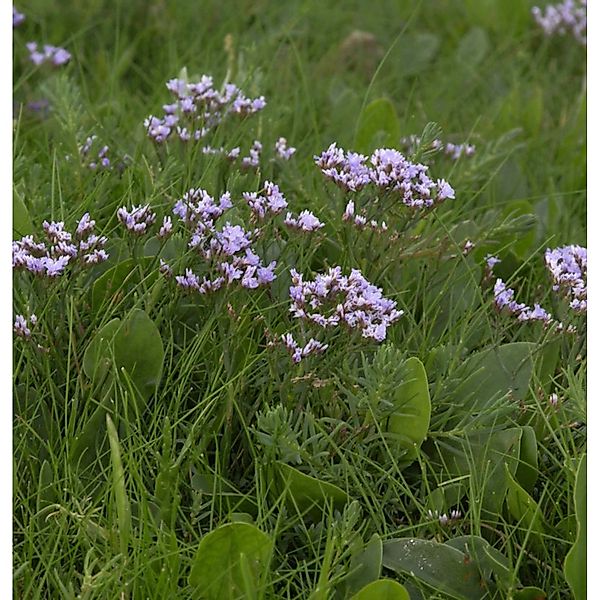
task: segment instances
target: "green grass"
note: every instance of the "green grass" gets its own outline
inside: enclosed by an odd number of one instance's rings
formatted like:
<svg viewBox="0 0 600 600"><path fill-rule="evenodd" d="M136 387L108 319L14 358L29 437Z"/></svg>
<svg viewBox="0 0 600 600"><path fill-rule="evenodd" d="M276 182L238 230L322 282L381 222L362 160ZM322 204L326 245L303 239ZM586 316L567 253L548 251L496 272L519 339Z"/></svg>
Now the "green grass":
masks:
<svg viewBox="0 0 600 600"><path fill-rule="evenodd" d="M577 334L559 335L494 312L491 282L483 280L483 255L493 251L503 259L495 272L516 289L519 302L539 302L564 320L569 313L553 292L543 264L544 249L586 242L585 50L568 38L544 39L529 14L532 3L521 0L456 0L323 3L315 1L152 2L23 0L17 7L28 19L14 34L14 190L32 220L32 232L41 236L43 220L63 220L70 231L87 210L110 241L108 263L49 282L14 272L14 313L38 315L33 343L14 341L14 591L17 598L202 598L189 579L200 540L225 523L251 521L273 541L268 565L256 584L248 564L242 597L266 598L344 598L359 590L352 578L368 540L410 538L443 542L463 536L480 536L507 558L506 576L493 575L477 598L516 597L519 586L537 586L550 598L573 598L562 566L576 535L574 492L577 467L586 447L586 317L574 318ZM267 291L234 290L209 299L185 295L159 276L157 251L128 239L116 217L118 207L150 203L160 221L189 187L204 187L216 198L227 189L240 207L242 191L259 190L264 179L277 182L294 212L310 208L326 226L311 237L285 233L277 246L259 245L261 256L278 253L277 281ZM344 149L356 150L365 108L377 98L388 98L395 109L400 137L421 133L429 122L438 123L444 140L475 143L476 155L456 161L428 156L432 176L449 180L457 194L415 226L401 211L390 219L391 228L406 227L395 241L357 231L341 222L345 194L324 179L312 159L334 141ZM204 73L235 82L250 95L265 95L268 106L258 115L218 129L211 145L248 149L254 139L263 140L265 160L280 135L298 150L289 163L263 161L260 172L244 173L213 157L180 150L174 143L157 150L146 137L142 121L170 99L164 83L186 67L191 80ZM383 347L343 332L327 336L328 352L294 366L283 349L268 347L269 338L302 328L288 313L289 267L294 266L307 277L332 265L359 269L406 313L389 331ZM114 318L126 320L136 308L145 311L158 329L164 351L160 381L152 395L140 396L130 372L120 372L113 355L104 380L86 368L85 354L98 331ZM385 428L410 356L425 364L432 418L426 438L410 461ZM528 490L538 516L517 518L504 501L490 510L488 494L508 463L523 487L528 458L492 452L495 436L535 434L534 482ZM459 394L470 356L514 342L532 343L511 374L503 373L503 361L486 363L491 379L471 396ZM317 511L302 506L298 489L278 475L280 461L341 490L350 502L321 501ZM93 172L79 164L77 147L92 133L109 146L113 163L127 154L131 163L122 171ZM31 67L24 44L30 40L64 46L74 55L70 65L58 70ZM442 588L385 566L377 576L395 578L409 588L410 598L449 598ZM94 302L94 281L128 256L135 258L124 282ZM355 30L370 32L375 39L359 49L341 50L342 42ZM461 518L444 527L427 510L447 512L460 509ZM521 391L510 396L506 382L523 368L527 373ZM52 109L46 116L30 112L27 102L48 98ZM481 410L470 406L496 385L499 391ZM192 255L181 238L178 268ZM461 253L467 238L476 243L472 254ZM143 344L126 360L147 356ZM375 131L365 152L380 145ZM553 391L560 397L556 408L547 401ZM235 217L249 222L242 208ZM451 464L458 452L462 467Z"/></svg>

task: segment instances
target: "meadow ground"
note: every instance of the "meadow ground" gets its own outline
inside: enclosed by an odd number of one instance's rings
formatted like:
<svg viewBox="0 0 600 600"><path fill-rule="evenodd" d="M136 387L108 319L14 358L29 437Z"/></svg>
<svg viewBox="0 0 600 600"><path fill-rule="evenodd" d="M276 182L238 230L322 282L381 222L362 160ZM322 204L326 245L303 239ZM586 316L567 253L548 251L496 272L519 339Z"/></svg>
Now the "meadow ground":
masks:
<svg viewBox="0 0 600 600"><path fill-rule="evenodd" d="M527 0L323 1L22 0L14 29L14 439L14 593L16 598L411 598L585 598L586 302L586 49L576 35L544 35Z"/></svg>

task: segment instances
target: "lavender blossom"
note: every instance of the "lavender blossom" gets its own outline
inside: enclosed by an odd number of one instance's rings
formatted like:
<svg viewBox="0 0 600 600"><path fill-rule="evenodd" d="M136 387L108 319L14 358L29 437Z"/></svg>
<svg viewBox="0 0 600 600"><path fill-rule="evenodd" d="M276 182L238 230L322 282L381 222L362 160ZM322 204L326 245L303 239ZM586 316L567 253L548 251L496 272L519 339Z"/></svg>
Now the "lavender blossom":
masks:
<svg viewBox="0 0 600 600"><path fill-rule="evenodd" d="M322 228L324 225L313 213L307 210L305 210L300 213L298 217L293 217L292 213L288 212L284 220L284 224L291 228L306 232L312 232Z"/></svg>
<svg viewBox="0 0 600 600"><path fill-rule="evenodd" d="M152 212L149 205L141 206L133 206L130 212L126 207L121 207L117 212L118 218L130 233L137 235L142 235L146 233L148 229L156 220L156 214Z"/></svg>
<svg viewBox="0 0 600 600"><path fill-rule="evenodd" d="M60 66L68 63L71 58L71 54L63 48L44 44L42 53L38 49L38 44L35 42L30 42L26 44L26 46L30 53L30 59L37 67L47 62L51 63L55 66Z"/></svg>
<svg viewBox="0 0 600 600"><path fill-rule="evenodd" d="M248 169L253 168L257 168L260 164L260 158L262 150L262 146L261 141L255 140L249 152L249 156L243 157L241 163L242 167Z"/></svg>
<svg viewBox="0 0 600 600"><path fill-rule="evenodd" d="M485 260L487 269L491 272L496 264L498 264L502 261L499 258L493 255L487 254L484 259Z"/></svg>
<svg viewBox="0 0 600 600"><path fill-rule="evenodd" d="M359 330L362 336L380 342L385 339L387 328L403 315L403 311L396 310L396 302L383 297L382 290L369 283L358 270L352 270L350 276L342 276L341 266L329 269L328 273L317 275L314 281L304 282L301 274L291 269L292 285L289 290L292 301L291 312L294 317L303 319L325 328L334 327L345 323L349 328Z"/></svg>
<svg viewBox="0 0 600 600"><path fill-rule="evenodd" d="M456 161L464 156L469 157L474 155L476 148L475 146L467 143L455 144L451 142L444 143L439 139L434 139L430 146L431 150L441 151L447 156ZM415 154L421 143L421 138L413 134L400 140L401 145L404 147L409 154Z"/></svg>
<svg viewBox="0 0 600 600"><path fill-rule="evenodd" d="M220 91L214 86L213 78L204 74L197 83L188 83L182 79L172 79L165 85L175 98L173 103L163 105L164 117L149 116L144 122L149 137L158 144L162 144L175 134L182 142L198 141L204 138L220 124L231 115L243 117L259 112L266 106L265 97L249 98L235 85L227 82Z"/></svg>
<svg viewBox="0 0 600 600"><path fill-rule="evenodd" d="M171 219L168 215L163 218L163 222L158 234L157 233L158 238L163 240L167 238L171 235L173 226Z"/></svg>
<svg viewBox="0 0 600 600"><path fill-rule="evenodd" d="M553 249L547 249L545 253L545 264L552 278L554 291L561 291L570 302L570 307L577 312L586 312L587 308L587 248L575 245L571 245Z"/></svg>
<svg viewBox="0 0 600 600"><path fill-rule="evenodd" d="M290 159L294 154L296 152L296 148L292 147L288 147L286 138L280 137L275 144L275 151L279 157L286 161Z"/></svg>
<svg viewBox="0 0 600 600"><path fill-rule="evenodd" d="M32 334L30 329L28 326L27 319L23 315L17 314L14 321L13 330L16 335L26 340L30 339ZM37 316L32 313L29 319L32 327L37 323Z"/></svg>
<svg viewBox="0 0 600 600"><path fill-rule="evenodd" d="M26 236L12 244L13 258L13 268L26 270L36 275L44 277L55 278L62 275L68 265L78 258L84 266L97 264L108 259L109 255L104 249L107 238L92 234L95 223L90 217L88 212L80 219L75 235L80 244L73 243L73 235L65 229L64 222L43 222L43 227L49 246L42 242L36 242L32 236Z"/></svg>
<svg viewBox="0 0 600 600"><path fill-rule="evenodd" d="M356 192L362 190L370 181L370 171L366 164L367 157L363 155L351 152L345 153L343 149L337 147L336 143L333 143L319 156L314 157L316 163L320 168L324 175L345 191L351 191Z"/></svg>
<svg viewBox="0 0 600 600"><path fill-rule="evenodd" d="M13 28L15 28L19 26L23 23L25 19L25 15L21 13L16 9L14 5L13 6Z"/></svg>
<svg viewBox="0 0 600 600"><path fill-rule="evenodd" d="M571 33L580 44L586 45L587 41L587 0L564 0L558 4L546 6L544 10L536 6L532 10L532 14L536 22L543 30L546 36L550 36L556 34L563 36L567 33Z"/></svg>
<svg viewBox="0 0 600 600"><path fill-rule="evenodd" d="M298 343L294 339L292 335L288 333L281 336L281 340L288 351L291 355L292 361L296 364L300 363L302 359L306 358L312 354L321 354L325 352L329 346L328 344L324 344L312 338L308 342L304 347L300 347Z"/></svg>

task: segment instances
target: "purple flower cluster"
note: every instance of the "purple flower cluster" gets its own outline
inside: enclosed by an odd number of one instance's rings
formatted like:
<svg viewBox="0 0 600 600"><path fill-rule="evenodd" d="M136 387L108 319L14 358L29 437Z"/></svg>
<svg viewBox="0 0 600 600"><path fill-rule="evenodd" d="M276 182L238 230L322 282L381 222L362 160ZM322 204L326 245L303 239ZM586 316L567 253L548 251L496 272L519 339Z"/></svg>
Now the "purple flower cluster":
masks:
<svg viewBox="0 0 600 600"><path fill-rule="evenodd" d="M262 221L269 213L273 215L281 213L288 205L287 201L279 189L277 185L269 181L265 181L263 190L261 195L255 192L244 192L242 196L250 208L254 216Z"/></svg>
<svg viewBox="0 0 600 600"><path fill-rule="evenodd" d="M314 354L320 354L326 351L329 346L318 341L312 338L302 347L295 340L291 334L288 333L281 336L281 340L286 348L290 352L293 363L298 364L302 359Z"/></svg>
<svg viewBox="0 0 600 600"><path fill-rule="evenodd" d="M220 230L216 225L216 220L233 207L229 193L223 194L217 203L205 190L192 188L176 204L173 211L191 230L191 238L188 245L195 250L208 264L209 269L219 274L214 279L200 278L190 268L186 269L185 274L176 276L175 281L182 289L203 294L217 290L224 285L239 281L244 288L254 289L272 282L275 278L275 260L268 265L262 264L260 257L252 250L252 243L258 232L248 232L241 226L226 222ZM282 203L287 204L277 186L265 181L263 201L254 198L257 207L264 201L265 211L280 212ZM171 275L170 265L161 262L161 271L167 276Z"/></svg>
<svg viewBox="0 0 600 600"><path fill-rule="evenodd" d="M144 122L149 137L158 143L162 143L171 137L178 137L181 141L200 140L213 130L229 115L248 116L261 110L267 105L263 96L252 99L245 96L237 86L231 83L224 84L221 92L215 88L212 77L203 75L197 83L188 83L181 79L172 79L167 84L167 88L175 97L175 102L163 106L164 114L161 118L150 115Z"/></svg>
<svg viewBox="0 0 600 600"><path fill-rule="evenodd" d="M247 169L255 169L259 167L260 163L260 159L263 147L260 141L255 140L252 146L249 151L249 155L242 158L241 164L242 168Z"/></svg>
<svg viewBox="0 0 600 600"><path fill-rule="evenodd" d="M513 289L507 287L503 280L498 277L494 287L494 302L498 310L506 310L517 317L519 321L530 321L537 320L548 324L553 321L552 317L545 309L541 308L539 304L535 304L533 309L526 305L521 303L517 303L514 297L515 293Z"/></svg>
<svg viewBox="0 0 600 600"><path fill-rule="evenodd" d="M72 234L64 229L64 222L50 222L44 221L43 226L47 242L36 242L32 235L26 236L12 244L12 257L13 269L23 269L40 276L54 278L63 274L67 265L79 258L84 266L97 264L108 259L108 255L104 248L107 238L93 234L95 224L87 212L79 222L74 239Z"/></svg>
<svg viewBox="0 0 600 600"><path fill-rule="evenodd" d="M102 146L96 154L96 157L90 157L91 150L97 138L96 134L87 138L84 144L79 147L80 156L83 163L91 170L102 169L111 169L111 162L108 156L109 148L107 145Z"/></svg>
<svg viewBox="0 0 600 600"><path fill-rule="evenodd" d="M532 9L532 13L536 22L543 30L545 35L549 36L555 34L564 35L569 31L581 45L587 45L587 0L564 0L558 4L546 6L544 10L537 6Z"/></svg>
<svg viewBox="0 0 600 600"><path fill-rule="evenodd" d="M13 28L15 28L19 26L23 23L25 19L25 15L21 13L16 9L14 5L13 6Z"/></svg>
<svg viewBox="0 0 600 600"><path fill-rule="evenodd" d="M553 291L562 291L570 301L570 307L577 312L585 312L587 308L587 248L575 245L569 245L552 250L548 248L545 253L545 264L553 279Z"/></svg>
<svg viewBox="0 0 600 600"><path fill-rule="evenodd" d="M156 213L152 212L149 205L141 206L133 206L131 210L127 210L126 206L118 209L117 214L118 219L126 228L129 232L138 235L143 235L148 232L149 227L156 221Z"/></svg>
<svg viewBox="0 0 600 600"><path fill-rule="evenodd" d="M369 283L363 276L359 270L353 269L350 276L344 276L340 267L330 268L326 274L318 274L313 281L304 281L302 275L295 270L291 269L292 281L290 292L292 303L290 310L294 317L300 318L325 328L335 327L345 324L350 328L360 330L362 337L382 342L385 338L388 327L403 315L403 311L396 310L396 302L383 297L381 289Z"/></svg>
<svg viewBox="0 0 600 600"><path fill-rule="evenodd" d="M288 212L284 220L284 225L302 232L312 232L324 227L324 224L311 212L307 210L304 210L295 218L291 212Z"/></svg>
<svg viewBox="0 0 600 600"><path fill-rule="evenodd" d="M346 153L334 143L314 160L325 176L345 191L357 192L372 184L381 192L400 193L403 205L413 208L430 207L449 198L454 198L454 189L444 180L433 181L427 174L428 166L410 162L398 150L383 148L375 150L369 159L363 155L351 152ZM367 166L367 159L371 165Z"/></svg>
<svg viewBox="0 0 600 600"><path fill-rule="evenodd" d="M27 319L23 315L17 314L14 321L13 330L16 335L26 340L31 339L31 330L28 325ZM32 313L29 318L29 322L33 328L37 323L37 316Z"/></svg>
<svg viewBox="0 0 600 600"><path fill-rule="evenodd" d="M26 44L26 46L30 53L30 59L37 67L47 62L49 62L55 66L61 66L67 64L71 58L71 54L63 48L49 45L43 45L43 51L38 51L38 44L35 42L30 42Z"/></svg>
<svg viewBox="0 0 600 600"><path fill-rule="evenodd" d="M295 147L288 146L286 138L280 137L275 144L275 152L281 159L285 160L289 160L293 156L296 151Z"/></svg>

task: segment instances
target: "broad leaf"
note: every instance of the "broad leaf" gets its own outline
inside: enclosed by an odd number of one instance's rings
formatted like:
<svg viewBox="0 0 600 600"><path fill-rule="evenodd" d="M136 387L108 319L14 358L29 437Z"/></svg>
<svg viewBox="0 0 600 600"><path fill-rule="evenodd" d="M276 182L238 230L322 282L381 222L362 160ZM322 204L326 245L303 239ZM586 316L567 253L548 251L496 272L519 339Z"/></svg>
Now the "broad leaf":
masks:
<svg viewBox="0 0 600 600"><path fill-rule="evenodd" d="M307 512L314 519L320 518L327 503L331 502L335 508L340 509L350 500L349 496L340 488L330 483L321 481L302 472L284 463L276 462L276 468L281 485L280 492L287 492L287 499L289 507L296 507L301 512Z"/></svg>
<svg viewBox="0 0 600 600"><path fill-rule="evenodd" d="M120 319L117 318L110 321L101 328L93 337L86 349L83 360L83 369L88 378L98 382L103 380L105 376L109 371L114 358L113 341L121 323Z"/></svg>
<svg viewBox="0 0 600 600"><path fill-rule="evenodd" d="M393 147L397 145L400 134L400 128L398 118L394 107L391 101L386 98L380 98L372 102L366 107L361 116L356 137L356 147L358 151L368 153L381 146L388 147Z"/></svg>
<svg viewBox="0 0 600 600"><path fill-rule="evenodd" d="M272 542L269 536L251 524L238 522L221 526L204 536L201 540L193 561L189 582L206 600L237 600L241 598L254 598L269 564L272 548Z"/></svg>
<svg viewBox="0 0 600 600"><path fill-rule="evenodd" d="M344 583L347 591L352 592L360 589L379 578L381 574L383 545L381 539L378 534L373 534L368 543L364 546L363 550L351 558L350 567L351 574L347 577Z"/></svg>
<svg viewBox="0 0 600 600"><path fill-rule="evenodd" d="M520 527L525 530L529 530L532 537L537 542L542 542L540 537L544 530L542 516L538 505L532 497L520 486L506 467L506 474L508 486L506 497L506 501L508 509L512 517L519 522Z"/></svg>
<svg viewBox="0 0 600 600"><path fill-rule="evenodd" d="M139 309L134 309L124 321L115 336L114 341L114 350L116 363L120 369L124 369L132 380L142 397L146 399L154 392L160 381L162 373L164 354L163 344L159 331L154 323L145 312Z"/></svg>
<svg viewBox="0 0 600 600"><path fill-rule="evenodd" d="M412 538L392 539L384 543L383 558L383 566L400 574L409 574L432 586L436 590L444 592L454 598L462 600L480 600L486 589L486 582L482 580L479 571L474 561L465 561L463 552L449 546L432 541Z"/></svg>
<svg viewBox="0 0 600 600"><path fill-rule="evenodd" d="M426 372L422 363L417 357L411 357L404 362L401 372L402 380L397 387L393 401L393 411L387 422L386 430L393 434L401 451L403 451L402 461L411 461L415 459L419 448L426 436L428 431L431 413L431 405Z"/></svg>

